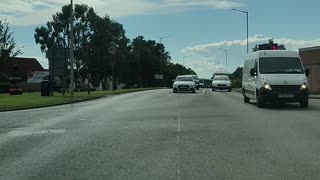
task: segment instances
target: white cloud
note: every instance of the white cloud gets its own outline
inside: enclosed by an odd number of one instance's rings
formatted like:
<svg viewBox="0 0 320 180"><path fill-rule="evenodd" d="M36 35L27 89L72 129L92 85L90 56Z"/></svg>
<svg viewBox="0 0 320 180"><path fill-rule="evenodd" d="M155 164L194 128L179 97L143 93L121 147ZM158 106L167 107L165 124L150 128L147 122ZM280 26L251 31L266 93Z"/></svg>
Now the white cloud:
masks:
<svg viewBox="0 0 320 180"><path fill-rule="evenodd" d="M217 42L208 44L198 45L191 47L184 48L182 51L185 55L190 55L198 57L198 59L194 59L189 65L197 72L207 77L210 75L220 67L225 68L225 59L226 57L224 52L217 48L223 48L228 50L228 71L232 73L236 68L243 65L243 60L246 54L246 39L242 40L234 40ZM304 40L300 40L285 38L275 38L274 42L285 45L288 50L297 50L304 47L319 46L320 44L320 39ZM258 34L249 38L250 48L254 47L256 44L265 43L272 38L262 35ZM208 60L209 57L212 60ZM251 51L251 49L248 50Z"/></svg>
<svg viewBox="0 0 320 180"><path fill-rule="evenodd" d="M188 68L192 68L197 74L200 78L211 78L213 73L214 72L218 70L225 69L225 66L220 63L220 62L213 58L202 58L192 57L194 58L187 59L185 65Z"/></svg>
<svg viewBox="0 0 320 180"><path fill-rule="evenodd" d="M108 14L113 18L125 16L136 15L158 14L169 13L174 13L182 11L192 7L209 7L217 9L229 9L244 6L243 0L242 1L236 0L159 0L155 1L143 0L74 0L74 4L86 4L91 7L93 7L98 14L103 15ZM29 25L42 24L52 19L52 15L62 8L61 7L70 2L65 0L0 0L0 16L5 17L14 25Z"/></svg>
<svg viewBox="0 0 320 180"><path fill-rule="evenodd" d="M218 48L230 48L245 47L247 42L245 38L244 40L237 40L225 41L207 44L201 45L197 45L192 47L188 47L182 50L184 53L194 55L198 55L205 56L207 57L212 55L216 52ZM320 45L320 39L306 40L301 40L282 38L274 38L274 42L285 45L285 47L289 50L298 50L298 49L303 47L318 46ZM267 37L263 35L258 34L252 37L249 37L249 47L252 47L257 44L264 43L268 42L268 39L271 39L271 37Z"/></svg>

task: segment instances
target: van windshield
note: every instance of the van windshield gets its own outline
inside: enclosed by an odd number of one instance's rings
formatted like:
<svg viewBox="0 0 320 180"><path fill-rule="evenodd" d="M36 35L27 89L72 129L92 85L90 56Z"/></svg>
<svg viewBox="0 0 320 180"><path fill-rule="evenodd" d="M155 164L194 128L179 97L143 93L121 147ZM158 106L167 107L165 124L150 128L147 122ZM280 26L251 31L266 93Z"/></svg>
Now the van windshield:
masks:
<svg viewBox="0 0 320 180"><path fill-rule="evenodd" d="M259 63L259 70L261 74L302 74L304 73L303 68L301 62L299 58L287 57L269 57L267 58L260 58Z"/></svg>

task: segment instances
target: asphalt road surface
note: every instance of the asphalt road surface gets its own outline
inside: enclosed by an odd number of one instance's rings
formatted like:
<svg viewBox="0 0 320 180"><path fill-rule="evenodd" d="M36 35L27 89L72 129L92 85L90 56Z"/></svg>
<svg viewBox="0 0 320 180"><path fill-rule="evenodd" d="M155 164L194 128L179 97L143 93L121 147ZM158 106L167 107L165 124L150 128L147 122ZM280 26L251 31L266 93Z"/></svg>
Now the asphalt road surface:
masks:
<svg viewBox="0 0 320 180"><path fill-rule="evenodd" d="M310 107L302 110L297 103L259 109L253 103L244 105L241 94L234 92L212 92L208 89L201 89L195 94L173 94L171 90L163 89L120 95L76 104L28 110L7 112L0 113L0 179L135 179L139 180L162 179L166 180L175 179L179 180L189 179L193 180L204 179L241 179L245 180L256 179L285 180L320 179L320 100L310 100Z"/></svg>

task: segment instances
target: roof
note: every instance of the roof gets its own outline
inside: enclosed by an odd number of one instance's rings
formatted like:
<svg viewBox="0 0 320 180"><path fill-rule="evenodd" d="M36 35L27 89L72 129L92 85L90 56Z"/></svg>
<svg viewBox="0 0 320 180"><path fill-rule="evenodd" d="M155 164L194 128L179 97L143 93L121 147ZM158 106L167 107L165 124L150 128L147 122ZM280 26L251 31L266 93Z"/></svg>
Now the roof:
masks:
<svg viewBox="0 0 320 180"><path fill-rule="evenodd" d="M7 60L1 63L0 68L0 72L8 76L9 77L19 77L23 79L23 80L27 80L28 74L35 71L44 71L44 69L41 65L37 60L36 58L29 58L17 57L13 57L15 58L10 58ZM16 71L15 69L14 67L16 67Z"/></svg>
<svg viewBox="0 0 320 180"><path fill-rule="evenodd" d="M299 51L307 51L316 50L320 50L320 46L314 46L314 47L300 48Z"/></svg>
<svg viewBox="0 0 320 180"><path fill-rule="evenodd" d="M257 51L250 53L247 55L246 60L249 59L255 58L258 57L299 57L299 55L298 51L281 50L261 50Z"/></svg>

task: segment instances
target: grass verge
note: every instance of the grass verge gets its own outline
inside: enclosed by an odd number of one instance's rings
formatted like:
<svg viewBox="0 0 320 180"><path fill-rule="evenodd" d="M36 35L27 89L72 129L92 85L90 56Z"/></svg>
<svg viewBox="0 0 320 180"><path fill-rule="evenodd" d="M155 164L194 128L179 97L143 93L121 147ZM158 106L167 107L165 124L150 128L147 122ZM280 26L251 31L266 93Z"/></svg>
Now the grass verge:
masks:
<svg viewBox="0 0 320 180"><path fill-rule="evenodd" d="M54 93L54 95L49 97L44 97L40 96L40 92L26 93L20 96L11 96L7 94L0 94L0 112L5 111L25 109L43 107L56 105L67 104L71 103L84 101L88 100L95 99L102 97L126 93L142 91L155 89L157 88L137 88L135 89L127 89L117 90L113 92L111 91L95 91L90 93L90 95L89 96L87 92L75 92L74 97L67 93L64 97L63 95L58 93Z"/></svg>

